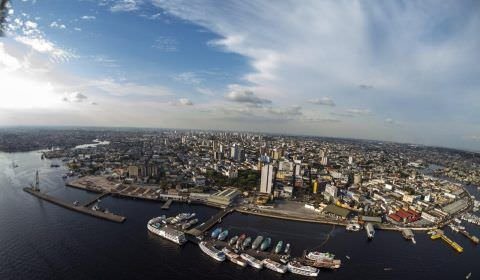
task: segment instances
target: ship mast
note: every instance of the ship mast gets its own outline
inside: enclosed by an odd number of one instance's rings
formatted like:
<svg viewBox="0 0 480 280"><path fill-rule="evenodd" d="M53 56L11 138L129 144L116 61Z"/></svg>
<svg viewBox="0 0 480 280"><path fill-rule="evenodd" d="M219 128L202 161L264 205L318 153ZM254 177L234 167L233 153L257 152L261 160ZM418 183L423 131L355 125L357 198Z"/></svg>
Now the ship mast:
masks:
<svg viewBox="0 0 480 280"><path fill-rule="evenodd" d="M39 191L39 174L37 169L35 179L35 183L34 190Z"/></svg>

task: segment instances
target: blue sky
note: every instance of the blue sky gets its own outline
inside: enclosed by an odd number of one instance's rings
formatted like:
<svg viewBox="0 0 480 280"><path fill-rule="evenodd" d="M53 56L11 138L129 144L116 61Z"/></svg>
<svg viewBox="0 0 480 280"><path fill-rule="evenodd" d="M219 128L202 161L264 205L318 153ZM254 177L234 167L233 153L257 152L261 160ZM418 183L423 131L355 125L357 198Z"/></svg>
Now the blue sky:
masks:
<svg viewBox="0 0 480 280"><path fill-rule="evenodd" d="M0 106L0 125L83 125L165 127L242 130L375 139L480 150L480 35L480 3L476 1L239 1L174 0L31 1L12 2L6 27L6 37L0 39L0 93L6 97Z"/></svg>

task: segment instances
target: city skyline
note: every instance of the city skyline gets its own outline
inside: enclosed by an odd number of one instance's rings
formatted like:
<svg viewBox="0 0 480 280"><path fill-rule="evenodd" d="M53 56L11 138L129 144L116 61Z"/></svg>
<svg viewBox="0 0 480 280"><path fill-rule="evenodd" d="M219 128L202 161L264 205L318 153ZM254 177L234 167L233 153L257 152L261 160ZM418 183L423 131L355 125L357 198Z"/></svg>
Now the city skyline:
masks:
<svg viewBox="0 0 480 280"><path fill-rule="evenodd" d="M0 90L4 99L0 106L0 126L112 126L236 130L273 133L381 140L480 150L479 119L479 54L480 38L477 33L480 22L479 4L473 1L430 2L426 1L381 3L377 1L355 2L285 2L279 3L265 2L161 1L124 0L120 1L37 2L25 1L12 3L7 17L5 35L0 42Z"/></svg>

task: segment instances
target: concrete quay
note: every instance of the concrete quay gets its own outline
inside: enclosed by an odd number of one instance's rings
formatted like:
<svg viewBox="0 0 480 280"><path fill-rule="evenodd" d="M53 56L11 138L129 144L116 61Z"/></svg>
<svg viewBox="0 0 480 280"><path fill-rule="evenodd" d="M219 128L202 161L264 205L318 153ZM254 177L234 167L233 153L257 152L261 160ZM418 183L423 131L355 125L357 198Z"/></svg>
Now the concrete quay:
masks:
<svg viewBox="0 0 480 280"><path fill-rule="evenodd" d="M31 188L25 187L27 188L23 188L24 191L36 197L65 208L71 210L79 212L84 214L118 223L123 223L126 219L125 217L111 213L107 213L99 211L95 211L87 207L83 206L76 206L71 203L65 202L57 198L48 195L39 191L34 190Z"/></svg>

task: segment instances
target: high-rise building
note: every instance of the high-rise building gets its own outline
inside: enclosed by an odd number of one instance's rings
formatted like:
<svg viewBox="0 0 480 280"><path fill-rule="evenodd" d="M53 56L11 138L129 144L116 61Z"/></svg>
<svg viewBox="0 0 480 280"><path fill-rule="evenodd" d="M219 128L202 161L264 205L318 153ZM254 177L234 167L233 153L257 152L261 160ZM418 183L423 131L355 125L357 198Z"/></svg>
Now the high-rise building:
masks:
<svg viewBox="0 0 480 280"><path fill-rule="evenodd" d="M269 164L267 164L262 167L261 179L260 192L262 193L271 194L272 190L273 182L273 165Z"/></svg>
<svg viewBox="0 0 480 280"><path fill-rule="evenodd" d="M348 160L348 164L351 165L353 164L353 157L351 156L349 156Z"/></svg>

